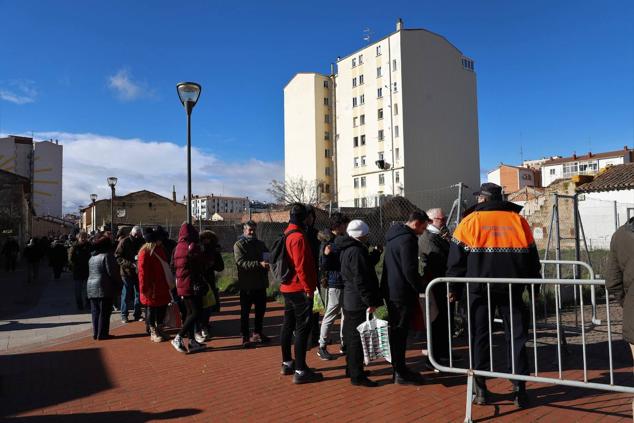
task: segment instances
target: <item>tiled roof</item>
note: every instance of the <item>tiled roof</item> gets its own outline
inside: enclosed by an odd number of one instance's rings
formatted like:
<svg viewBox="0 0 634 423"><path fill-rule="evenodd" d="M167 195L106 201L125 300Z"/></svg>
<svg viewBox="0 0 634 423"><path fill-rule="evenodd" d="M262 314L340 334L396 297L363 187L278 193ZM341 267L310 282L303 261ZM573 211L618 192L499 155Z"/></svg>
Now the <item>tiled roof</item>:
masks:
<svg viewBox="0 0 634 423"><path fill-rule="evenodd" d="M628 163L607 167L605 170L595 177L593 181L582 185L576 189L579 192L587 192L608 191L619 190L634 189L634 163Z"/></svg>
<svg viewBox="0 0 634 423"><path fill-rule="evenodd" d="M632 151L631 149L624 148L624 149L615 151L600 153L589 153L584 155L565 157L549 160L543 163L542 167L555 165L558 164L577 161L583 161L593 159L608 158L629 156Z"/></svg>

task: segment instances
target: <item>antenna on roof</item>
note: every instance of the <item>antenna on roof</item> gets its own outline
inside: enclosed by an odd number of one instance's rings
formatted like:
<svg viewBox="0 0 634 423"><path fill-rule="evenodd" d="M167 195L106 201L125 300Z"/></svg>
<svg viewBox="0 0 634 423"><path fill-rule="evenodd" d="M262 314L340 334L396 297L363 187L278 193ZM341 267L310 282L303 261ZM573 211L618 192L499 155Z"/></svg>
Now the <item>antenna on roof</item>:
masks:
<svg viewBox="0 0 634 423"><path fill-rule="evenodd" d="M368 27L366 27L363 31L363 40L369 43L373 34L373 31Z"/></svg>

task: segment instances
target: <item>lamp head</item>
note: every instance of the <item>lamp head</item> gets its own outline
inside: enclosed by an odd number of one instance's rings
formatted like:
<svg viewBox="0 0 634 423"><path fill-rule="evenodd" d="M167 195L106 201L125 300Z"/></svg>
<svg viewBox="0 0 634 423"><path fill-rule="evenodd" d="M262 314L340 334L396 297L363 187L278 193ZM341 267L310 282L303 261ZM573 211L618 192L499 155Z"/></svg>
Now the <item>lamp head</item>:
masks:
<svg viewBox="0 0 634 423"><path fill-rule="evenodd" d="M96 193L95 195L94 193L90 195L90 198L93 203L97 200L98 197Z"/></svg>
<svg viewBox="0 0 634 423"><path fill-rule="evenodd" d="M197 83L193 82L182 82L177 84L177 92L182 105L191 110L196 104L199 98L201 91L201 85Z"/></svg>
<svg viewBox="0 0 634 423"><path fill-rule="evenodd" d="M107 180L107 182L110 187L114 187L117 183L118 179L117 177L108 177Z"/></svg>

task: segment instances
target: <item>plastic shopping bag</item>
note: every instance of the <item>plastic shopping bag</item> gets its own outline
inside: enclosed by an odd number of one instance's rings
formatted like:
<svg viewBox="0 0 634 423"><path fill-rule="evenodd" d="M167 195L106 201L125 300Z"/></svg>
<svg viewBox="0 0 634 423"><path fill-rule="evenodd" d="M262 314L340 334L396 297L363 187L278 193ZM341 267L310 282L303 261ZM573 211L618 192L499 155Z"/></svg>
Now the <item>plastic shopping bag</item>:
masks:
<svg viewBox="0 0 634 423"><path fill-rule="evenodd" d="M366 321L360 324L357 328L360 334L364 357L364 362L367 366L372 361L382 358L391 363L391 356L388 332L388 321L377 319L373 316L371 320L368 313L366 312Z"/></svg>
<svg viewBox="0 0 634 423"><path fill-rule="evenodd" d="M216 299L214 290L209 287L206 294L203 296L202 301L202 305L203 309L208 308L210 308L216 305L217 301Z"/></svg>
<svg viewBox="0 0 634 423"><path fill-rule="evenodd" d="M179 308L176 302L172 301L168 305L164 321L164 325L170 328L181 328L182 322Z"/></svg>

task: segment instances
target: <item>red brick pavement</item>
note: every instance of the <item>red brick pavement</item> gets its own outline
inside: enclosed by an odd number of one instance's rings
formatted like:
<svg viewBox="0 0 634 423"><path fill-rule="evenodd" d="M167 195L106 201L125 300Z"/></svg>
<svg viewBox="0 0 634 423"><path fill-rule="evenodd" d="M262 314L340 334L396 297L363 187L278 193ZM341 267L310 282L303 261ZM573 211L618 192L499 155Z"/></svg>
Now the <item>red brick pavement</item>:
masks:
<svg viewBox="0 0 634 423"><path fill-rule="evenodd" d="M210 342L212 348L196 354L184 355L175 351L169 343L151 344L140 322L113 329L116 338L106 341L94 341L88 337L29 352L0 356L0 420L12 422L138 422L163 421L238 422L384 421L389 422L428 421L432 422L463 421L465 409L465 377L424 372L431 382L421 387L397 386L390 383L390 369L385 363L372 364L373 378L381 383L380 387L372 389L351 386L344 376L344 358L329 362L320 361L311 350L308 359L309 365L324 372L326 380L318 384L294 386L290 377L280 376L280 350L276 343L281 321L281 306L270 302L264 332L273 337L273 345L250 350L240 349L238 302L236 298L228 298L215 326L216 338ZM631 421L631 396L540 384L528 385L536 405L520 412L512 405L509 381L491 380L489 386L494 395L495 405L473 408L475 420L585 422ZM415 345L408 354L414 363L420 359L420 345ZM618 372L630 374L631 368L624 367ZM589 377L595 377L604 372L593 370Z"/></svg>

